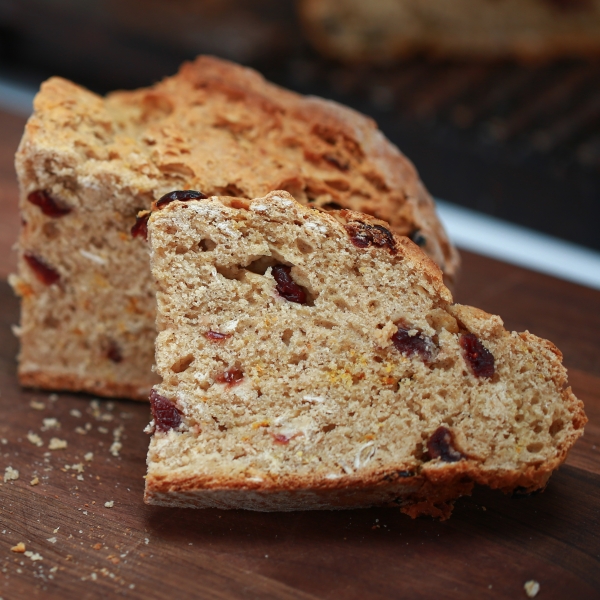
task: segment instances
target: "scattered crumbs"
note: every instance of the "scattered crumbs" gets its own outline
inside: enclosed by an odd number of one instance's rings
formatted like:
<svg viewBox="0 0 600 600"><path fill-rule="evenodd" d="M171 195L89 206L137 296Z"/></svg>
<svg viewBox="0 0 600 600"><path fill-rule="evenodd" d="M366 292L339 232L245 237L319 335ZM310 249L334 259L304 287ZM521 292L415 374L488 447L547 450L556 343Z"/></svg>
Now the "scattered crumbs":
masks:
<svg viewBox="0 0 600 600"><path fill-rule="evenodd" d="M12 481L14 480L18 480L19 478L19 471L15 469L10 466L8 466L5 470L4 478L4 482Z"/></svg>
<svg viewBox="0 0 600 600"><path fill-rule="evenodd" d="M111 508L114 507L114 501L108 501L103 505L107 508Z"/></svg>
<svg viewBox="0 0 600 600"><path fill-rule="evenodd" d="M109 430L105 427L99 426L98 429L99 432L103 434L107 434Z"/></svg>
<svg viewBox="0 0 600 600"><path fill-rule="evenodd" d="M49 429L56 429L60 428L60 424L57 418L44 418L43 421L43 425L41 428L42 431L45 431Z"/></svg>
<svg viewBox="0 0 600 600"><path fill-rule="evenodd" d="M67 470L73 470L79 473L83 473L84 471L84 467L83 463L79 463L71 465L65 464L64 467Z"/></svg>
<svg viewBox="0 0 600 600"><path fill-rule="evenodd" d="M536 597L540 589L540 585L537 581L533 580L529 580L524 584L524 588L526 593L529 598L533 598Z"/></svg>
<svg viewBox="0 0 600 600"><path fill-rule="evenodd" d="M122 443L119 441L114 441L111 445L109 451L112 456L117 457L119 456L119 453L122 448Z"/></svg>
<svg viewBox="0 0 600 600"><path fill-rule="evenodd" d="M134 585L133 583L129 585L129 589L133 590L134 588L135 590L135 583Z"/></svg>
<svg viewBox="0 0 600 600"><path fill-rule="evenodd" d="M269 555L267 554L266 553L265 558L269 558Z"/></svg>
<svg viewBox="0 0 600 600"><path fill-rule="evenodd" d="M4 445L8 444L8 440L6 438L2 438L0 441L3 445Z"/></svg>
<svg viewBox="0 0 600 600"><path fill-rule="evenodd" d="M92 572L90 576L90 578L92 581L96 581L97 579L97 574L94 572Z"/></svg>
<svg viewBox="0 0 600 600"><path fill-rule="evenodd" d="M76 427L74 431L79 434L82 435L86 435L87 433L87 431L83 428L79 426L77 427Z"/></svg>
<svg viewBox="0 0 600 600"><path fill-rule="evenodd" d="M44 559L43 558L39 553L35 553L31 551L26 551L25 553L24 551L24 555L31 559L33 561L41 561Z"/></svg>
<svg viewBox="0 0 600 600"><path fill-rule="evenodd" d="M58 533L58 532L60 528L60 526L55 529L53 531L54 534Z"/></svg>
<svg viewBox="0 0 600 600"><path fill-rule="evenodd" d="M101 543L97 543L91 547L95 550L100 550L102 548L102 544Z"/></svg>
<svg viewBox="0 0 600 600"><path fill-rule="evenodd" d="M23 553L26 551L26 547L24 543L20 542L11 548L11 552L18 553Z"/></svg>
<svg viewBox="0 0 600 600"><path fill-rule="evenodd" d="M56 573L58 570L58 566L56 566L52 567L49 571L51 573Z"/></svg>
<svg viewBox="0 0 600 600"><path fill-rule="evenodd" d="M46 406L43 402L38 401L34 400L30 400L30 407L35 410L39 410L40 411L45 410Z"/></svg>
<svg viewBox="0 0 600 600"><path fill-rule="evenodd" d="M39 479L36 475L30 482L31 487L32 486L35 486L39 484Z"/></svg>
<svg viewBox="0 0 600 600"><path fill-rule="evenodd" d="M77 418L81 418L82 416L82 412L75 408L70 410L70 415Z"/></svg>
<svg viewBox="0 0 600 600"><path fill-rule="evenodd" d="M49 400L52 402L56 402L59 398L59 396L57 394L53 393L49 395Z"/></svg>
<svg viewBox="0 0 600 600"><path fill-rule="evenodd" d="M92 461L94 456L93 452L89 452L84 455L84 460L90 462L88 461Z"/></svg>
<svg viewBox="0 0 600 600"><path fill-rule="evenodd" d="M144 542L147 546L149 543L149 538L145 538L144 541Z"/></svg>
<svg viewBox="0 0 600 600"><path fill-rule="evenodd" d="M84 481L84 476L82 474L78 474L76 478L79 481Z"/></svg>
<svg viewBox="0 0 600 600"><path fill-rule="evenodd" d="M47 541L53 544L55 544L57 542L57 538L55 537L49 537L51 538L47 538Z"/></svg>
<svg viewBox="0 0 600 600"><path fill-rule="evenodd" d="M66 440L62 440L54 437L55 438L51 438L47 448L50 450L58 450L67 448L67 442Z"/></svg>
<svg viewBox="0 0 600 600"><path fill-rule="evenodd" d="M27 438L29 442L39 447L43 447L43 441L41 437L37 434L31 431L27 434Z"/></svg>

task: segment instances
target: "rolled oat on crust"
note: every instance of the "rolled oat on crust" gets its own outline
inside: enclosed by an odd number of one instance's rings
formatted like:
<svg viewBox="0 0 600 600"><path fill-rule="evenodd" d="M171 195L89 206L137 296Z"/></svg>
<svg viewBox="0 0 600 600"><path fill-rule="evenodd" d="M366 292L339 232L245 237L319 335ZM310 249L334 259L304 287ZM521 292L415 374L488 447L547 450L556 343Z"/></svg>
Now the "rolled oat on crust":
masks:
<svg viewBox="0 0 600 600"><path fill-rule="evenodd" d="M437 265L407 238L392 234L387 223L350 210L324 213L299 205L287 192L278 191L254 200L223 197L172 202L153 212L149 221L152 272L156 282L158 304L156 370L162 381L151 392L152 416L145 502L169 506L243 508L268 511L394 505L412 516L424 514L447 518L455 498L470 492L475 482L510 491L530 492L542 488L583 430L586 419L581 402L571 393L559 351L550 343L528 333L507 332L500 317L454 303Z"/></svg>
<svg viewBox="0 0 600 600"><path fill-rule="evenodd" d="M226 61L203 56L183 65L179 73L147 89L114 93L103 98L59 77L43 83L16 157L23 225L19 240L20 260L18 276L10 278L16 291L22 297L20 377L23 384L145 399L156 380L153 374L155 302L143 228L133 229L138 212L149 209L152 202L173 189L197 189L208 195L262 196L275 189L287 189L300 202L323 208L355 208L387 219L398 233L415 236L452 281L458 267L458 255L449 242L435 212L434 205L411 163L379 132L372 120L333 102L295 94L266 82L258 73Z"/></svg>

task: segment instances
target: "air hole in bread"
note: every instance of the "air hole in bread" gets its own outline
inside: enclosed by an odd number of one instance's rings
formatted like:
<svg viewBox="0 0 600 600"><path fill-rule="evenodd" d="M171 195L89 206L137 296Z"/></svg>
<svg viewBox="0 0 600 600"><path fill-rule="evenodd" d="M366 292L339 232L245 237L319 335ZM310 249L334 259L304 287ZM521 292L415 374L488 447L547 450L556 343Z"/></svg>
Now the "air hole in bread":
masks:
<svg viewBox="0 0 600 600"><path fill-rule="evenodd" d="M561 431L563 430L564 426L564 422L560 419L555 419L552 423L549 429L549 431L550 435L555 436Z"/></svg>
<svg viewBox="0 0 600 600"><path fill-rule="evenodd" d="M286 346L289 345L293 332L291 329L286 329L283 333L281 337L281 338L283 342Z"/></svg>
<svg viewBox="0 0 600 600"><path fill-rule="evenodd" d="M216 269L219 274L226 279L235 281L239 280L240 274L240 270L237 266L229 267L224 266L220 265L216 265Z"/></svg>
<svg viewBox="0 0 600 600"><path fill-rule="evenodd" d="M537 442L535 443L529 444L526 448L528 452L533 453L537 453L541 451L544 447L545 446L541 443Z"/></svg>
<svg viewBox="0 0 600 600"><path fill-rule="evenodd" d="M202 240L198 243L199 247L203 252L207 252L211 251L215 249L217 245L215 242L208 238Z"/></svg>
<svg viewBox="0 0 600 600"><path fill-rule="evenodd" d="M175 373L181 373L188 369L194 360L194 355L190 354L184 357L180 358L171 366L171 370Z"/></svg>
<svg viewBox="0 0 600 600"><path fill-rule="evenodd" d="M301 239L297 239L296 241L296 245L301 253L305 254L309 254L314 251L314 248L309 244L303 240Z"/></svg>
<svg viewBox="0 0 600 600"><path fill-rule="evenodd" d="M266 271L271 267L272 267L280 262L273 256L261 256L253 261L245 267L247 270L259 275L265 275Z"/></svg>

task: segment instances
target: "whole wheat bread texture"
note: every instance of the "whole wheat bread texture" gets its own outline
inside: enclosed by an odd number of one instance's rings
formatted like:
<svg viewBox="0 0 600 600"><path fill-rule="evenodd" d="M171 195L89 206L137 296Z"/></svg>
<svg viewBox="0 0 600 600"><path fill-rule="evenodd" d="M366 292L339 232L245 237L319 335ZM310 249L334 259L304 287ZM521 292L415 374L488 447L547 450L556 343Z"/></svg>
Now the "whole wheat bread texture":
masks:
<svg viewBox="0 0 600 600"><path fill-rule="evenodd" d="M168 204L150 216L151 266L157 287L156 370L163 380L150 395L153 413L145 502L169 506L239 508L269 511L395 505L411 515L449 516L453 499L470 492L474 483L526 493L542 488L582 432L586 419L582 405L568 386L560 352L553 344L531 334L505 331L501 318L468 306L455 305L438 268L410 239L391 234L386 223L352 211L326 213L301 206L282 190L254 200L217 197Z"/></svg>
<svg viewBox="0 0 600 600"><path fill-rule="evenodd" d="M146 399L155 378L153 374L155 302L144 235L133 238L130 231L138 213L170 190L187 188L200 189L206 193L254 197L285 187L301 202L327 208L342 207L359 209L389 219L396 231L413 236L452 279L458 265L458 255L448 241L430 198L409 161L379 131L371 120L347 108L321 99L303 97L268 83L256 72L215 58L199 57L195 62L184 64L178 74L144 90L112 93L104 99L66 80L54 77L42 85L16 157L23 225L19 240L19 275L10 279L22 300L19 375L23 385Z"/></svg>
<svg viewBox="0 0 600 600"><path fill-rule="evenodd" d="M600 53L600 0L418 0L379 0L375 2L365 2L361 0L301 0L299 10L307 36L316 48L328 56L348 62L372 62L385 63L417 53L425 53L441 57L467 58L476 60L515 57L526 60L565 57L597 57Z"/></svg>

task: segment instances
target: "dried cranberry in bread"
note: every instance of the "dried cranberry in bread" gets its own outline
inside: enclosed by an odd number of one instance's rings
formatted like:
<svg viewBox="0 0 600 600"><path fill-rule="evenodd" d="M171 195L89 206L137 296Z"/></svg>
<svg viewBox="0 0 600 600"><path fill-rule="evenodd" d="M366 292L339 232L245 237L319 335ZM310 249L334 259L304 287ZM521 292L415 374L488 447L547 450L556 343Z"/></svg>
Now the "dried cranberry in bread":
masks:
<svg viewBox="0 0 600 600"><path fill-rule="evenodd" d="M199 190L211 195L261 196L274 189L286 188L301 202L322 207L334 206L357 209L388 219L396 231L425 241L423 247L452 280L458 265L458 255L445 236L431 200L411 163L377 129L373 121L349 109L321 99L303 97L266 82L258 73L222 60L201 56L195 62L184 64L178 74L144 90L112 93L105 99L57 77L43 83L15 160L21 188L20 205L24 223L19 242L21 257L18 277L12 277L13 286L22 297L20 379L24 385L85 391L106 396L127 396L146 399L155 379L151 371L154 355L155 321L154 292L148 264L144 217L135 216L171 190Z"/></svg>
<svg viewBox="0 0 600 600"><path fill-rule="evenodd" d="M453 499L469 492L475 482L506 490L539 490L565 458L586 423L582 403L571 393L559 351L550 343L531 334L506 332L500 318L471 307L454 304L438 267L409 239L392 234L386 223L352 211L325 213L298 205L286 192L274 192L261 199L212 198L171 204L152 213L149 223L152 271L157 285L158 325L156 368L163 381L153 390L153 415L145 498L148 503L175 506L287 510L396 505L409 514L449 515Z"/></svg>

